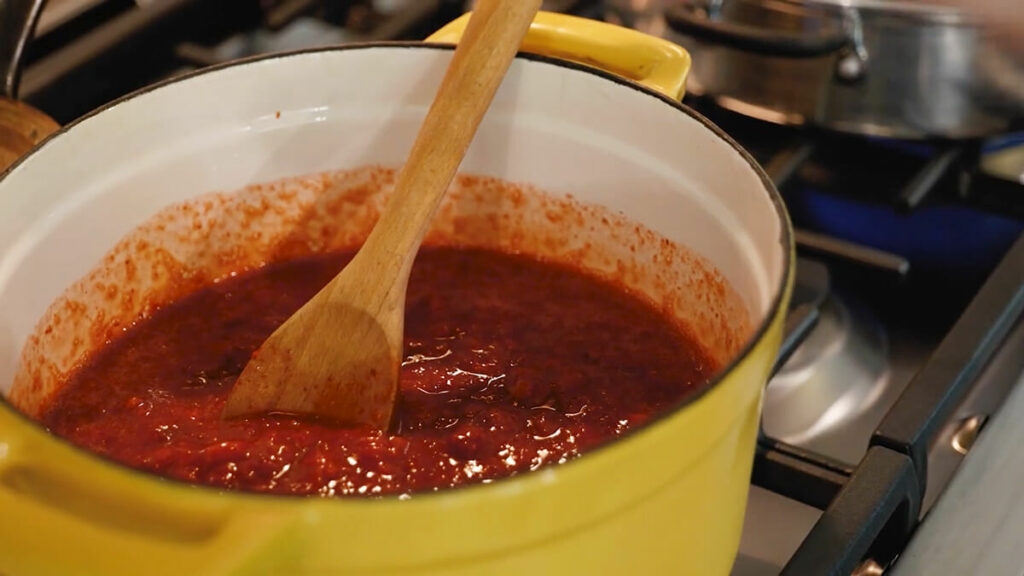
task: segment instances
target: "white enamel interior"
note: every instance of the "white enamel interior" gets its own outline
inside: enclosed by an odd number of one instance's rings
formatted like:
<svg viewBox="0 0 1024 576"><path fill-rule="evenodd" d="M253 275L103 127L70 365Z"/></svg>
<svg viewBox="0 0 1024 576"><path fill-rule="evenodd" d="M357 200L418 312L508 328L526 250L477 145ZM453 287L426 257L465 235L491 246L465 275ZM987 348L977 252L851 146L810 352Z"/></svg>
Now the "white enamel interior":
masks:
<svg viewBox="0 0 1024 576"><path fill-rule="evenodd" d="M67 286L91 269L116 241L162 207L208 191L227 190L283 177L371 164L401 165L451 56L451 51L426 47L377 46L298 54L248 63L194 76L129 99L87 119L45 144L0 181L0 392L8 393L21 348L46 308ZM513 65L478 134L461 170L532 184L554 194L571 194L582 201L604 204L711 259L745 301L755 326L764 320L782 282L785 257L780 217L760 177L743 156L703 124L660 99L597 75L541 61L518 59Z"/></svg>

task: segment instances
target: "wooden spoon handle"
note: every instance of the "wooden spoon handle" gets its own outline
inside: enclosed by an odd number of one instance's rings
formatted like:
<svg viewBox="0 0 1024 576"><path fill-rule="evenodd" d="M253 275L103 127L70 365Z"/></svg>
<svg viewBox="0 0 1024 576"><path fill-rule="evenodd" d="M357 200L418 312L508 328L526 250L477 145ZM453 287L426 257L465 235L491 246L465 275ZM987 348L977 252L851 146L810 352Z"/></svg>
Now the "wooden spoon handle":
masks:
<svg viewBox="0 0 1024 576"><path fill-rule="evenodd" d="M390 423L396 398L403 345L405 295L412 264L426 230L539 7L542 0L481 0L477 5L396 184L394 195L368 238L353 260L324 288L275 331L248 364L230 394L223 414L228 417L267 411L315 415L342 423L368 424L383 429Z"/></svg>
<svg viewBox="0 0 1024 576"><path fill-rule="evenodd" d="M477 127L488 108L543 0L480 0L477 4L411 151L407 161L398 176L394 194L380 221L368 238L366 244L378 244L372 252L381 254L390 253L389 262L400 266L393 271L399 275L408 273L423 237L475 134Z"/></svg>

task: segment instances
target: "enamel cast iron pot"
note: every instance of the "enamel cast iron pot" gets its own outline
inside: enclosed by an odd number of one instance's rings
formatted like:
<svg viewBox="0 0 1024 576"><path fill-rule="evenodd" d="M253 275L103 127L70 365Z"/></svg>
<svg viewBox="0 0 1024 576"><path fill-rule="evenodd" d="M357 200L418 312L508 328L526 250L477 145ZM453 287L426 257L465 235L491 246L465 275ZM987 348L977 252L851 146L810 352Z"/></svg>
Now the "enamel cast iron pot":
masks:
<svg viewBox="0 0 1024 576"><path fill-rule="evenodd" d="M101 259L121 237L162 208L204 193L294 176L374 164L400 166L439 83L465 20L457 20L424 43L361 44L261 57L220 66L161 83L117 101L65 127L32 150L0 178L0 478L0 573L15 575L486 574L728 574L738 548L765 382L778 350L792 281L792 242L789 222L778 194L755 161L721 131L679 102L689 66L688 54L673 44L603 23L541 12L486 117L461 170L534 185L546 192L604 206L685 246L714 264L750 311L750 334L718 375L670 412L570 462L487 484L403 498L337 499L268 496L217 490L164 479L107 461L57 438L11 405L10 392L22 348L50 303Z"/></svg>

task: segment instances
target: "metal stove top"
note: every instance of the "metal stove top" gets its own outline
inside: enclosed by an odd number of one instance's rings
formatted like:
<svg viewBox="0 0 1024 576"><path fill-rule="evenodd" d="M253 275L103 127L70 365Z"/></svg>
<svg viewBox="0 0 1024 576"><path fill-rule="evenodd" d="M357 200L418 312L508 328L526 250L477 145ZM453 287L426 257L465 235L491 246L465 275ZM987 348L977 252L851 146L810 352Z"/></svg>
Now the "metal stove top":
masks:
<svg viewBox="0 0 1024 576"><path fill-rule="evenodd" d="M769 124L717 108L713 103L689 96L686 102L710 118L755 155L782 191L798 231L798 280L781 361L766 393L763 426L741 547L733 575L834 574L920 573L899 566L902 552L915 567L936 554L920 552L946 536L941 529L965 514L941 498L948 483L952 494L963 494L962 476L998 488L983 472L995 459L1004 459L1013 427L1002 421L1024 421L1024 400L1015 400L1014 414L1000 418L1000 406L1024 375L1024 182L983 170L991 142L956 143L879 141ZM247 55L363 40L420 39L472 6L465 0L101 0L52 1L23 73L21 96L64 123L120 95L162 78ZM603 18L660 34L665 32L656 0L545 1L545 9ZM984 448L987 455L963 464L972 444L988 430L1003 430ZM927 515L938 501L944 508L932 523Z"/></svg>

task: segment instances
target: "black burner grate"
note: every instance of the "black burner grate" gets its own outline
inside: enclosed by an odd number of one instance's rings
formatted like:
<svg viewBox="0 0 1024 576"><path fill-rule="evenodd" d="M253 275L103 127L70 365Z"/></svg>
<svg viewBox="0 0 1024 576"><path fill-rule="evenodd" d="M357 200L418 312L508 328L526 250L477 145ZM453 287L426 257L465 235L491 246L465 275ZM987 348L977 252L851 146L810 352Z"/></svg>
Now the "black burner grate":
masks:
<svg viewBox="0 0 1024 576"><path fill-rule="evenodd" d="M929 453L943 428L955 423L951 419L969 392L975 391L979 375L1010 335L1011 329L1024 327L1024 235L1021 235L946 337L880 425L868 453L853 470L823 456L777 441L761 433L752 478L754 484L825 511L785 568L783 575L847 575L867 560L885 568L905 544L922 513L924 492L941 493L951 476L927 486ZM1003 387L986 400L989 406L998 406L1006 396L1010 387ZM793 327L783 353L796 342L807 327Z"/></svg>

